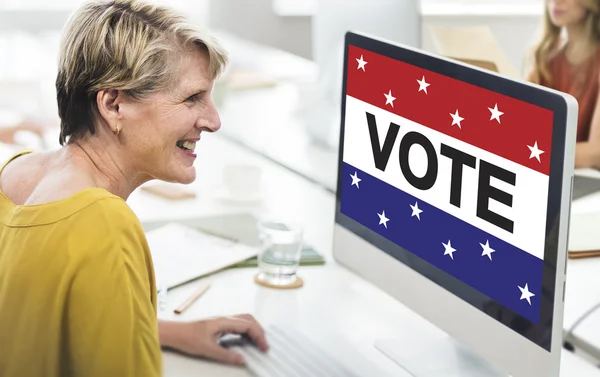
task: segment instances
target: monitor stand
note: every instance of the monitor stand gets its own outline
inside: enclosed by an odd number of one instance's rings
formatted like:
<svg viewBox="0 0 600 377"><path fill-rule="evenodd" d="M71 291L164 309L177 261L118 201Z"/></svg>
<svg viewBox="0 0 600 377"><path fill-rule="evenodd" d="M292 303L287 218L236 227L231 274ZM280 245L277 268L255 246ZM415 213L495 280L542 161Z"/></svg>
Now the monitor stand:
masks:
<svg viewBox="0 0 600 377"><path fill-rule="evenodd" d="M416 343L399 339L383 339L375 342L375 348L399 365L414 377L510 377L507 373L501 372L487 361L457 342L449 336L440 338L436 337L435 340L421 340Z"/></svg>

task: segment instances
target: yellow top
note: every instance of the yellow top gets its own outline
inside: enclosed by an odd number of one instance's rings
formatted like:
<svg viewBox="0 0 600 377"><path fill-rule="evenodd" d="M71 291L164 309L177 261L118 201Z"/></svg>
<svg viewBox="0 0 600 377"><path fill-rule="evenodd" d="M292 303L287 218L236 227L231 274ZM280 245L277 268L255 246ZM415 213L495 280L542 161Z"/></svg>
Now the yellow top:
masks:
<svg viewBox="0 0 600 377"><path fill-rule="evenodd" d="M38 205L15 205L0 190L0 376L5 377L130 377L153 377L162 375L162 358L158 337L156 290L153 266L147 242L139 221L124 200L100 188L88 188L62 200ZM20 152L7 162L24 153Z"/></svg>

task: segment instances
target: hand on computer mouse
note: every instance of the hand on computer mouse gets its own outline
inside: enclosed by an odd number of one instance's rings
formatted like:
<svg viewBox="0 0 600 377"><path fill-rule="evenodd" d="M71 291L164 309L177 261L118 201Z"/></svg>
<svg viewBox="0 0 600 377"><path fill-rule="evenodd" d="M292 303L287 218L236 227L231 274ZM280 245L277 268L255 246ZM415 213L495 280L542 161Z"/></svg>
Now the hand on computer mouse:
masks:
<svg viewBox="0 0 600 377"><path fill-rule="evenodd" d="M244 365L245 361L241 355L219 345L218 340L225 334L237 334L249 337L261 350L266 351L268 347L263 329L253 316L249 314L241 314L231 317L218 317L189 322L161 322L161 335L167 333L167 336L161 336L161 345L173 348L191 355L200 356L233 365Z"/></svg>

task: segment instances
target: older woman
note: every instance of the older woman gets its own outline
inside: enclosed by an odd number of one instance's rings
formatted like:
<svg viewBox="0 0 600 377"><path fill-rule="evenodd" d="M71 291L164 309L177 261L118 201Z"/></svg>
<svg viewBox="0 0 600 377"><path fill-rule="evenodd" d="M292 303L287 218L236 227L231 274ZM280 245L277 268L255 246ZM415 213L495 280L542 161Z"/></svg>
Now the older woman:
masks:
<svg viewBox="0 0 600 377"><path fill-rule="evenodd" d="M70 20L62 41L56 86L61 128L61 150L43 153L19 153L3 165L0 174L0 374L4 377L29 376L137 376L152 377L162 374L160 345L233 364L244 363L239 356L218 346L218 336L228 332L247 334L263 349L267 348L262 328L250 315L182 323L157 321L156 312L156 289L150 252L140 223L125 201L138 186L152 178L188 184L195 179L194 150L203 132L216 132L220 126L220 120L211 98L212 85L227 60L226 53L211 35L190 25L169 9L127 0L91 2L81 7Z"/></svg>

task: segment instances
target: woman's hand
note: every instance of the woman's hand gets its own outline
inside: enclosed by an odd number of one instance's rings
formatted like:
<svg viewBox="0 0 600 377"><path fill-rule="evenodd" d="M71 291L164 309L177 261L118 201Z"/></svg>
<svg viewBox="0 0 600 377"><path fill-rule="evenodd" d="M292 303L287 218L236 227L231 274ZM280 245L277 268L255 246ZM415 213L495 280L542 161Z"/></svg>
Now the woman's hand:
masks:
<svg viewBox="0 0 600 377"><path fill-rule="evenodd" d="M264 331L254 317L248 314L243 314L230 317L219 317L190 322L159 321L159 335L161 345L195 356L200 356L233 365L243 365L245 362L242 355L221 347L218 343L219 338L226 334L234 334L247 335L261 350L266 351L268 347L265 337Z"/></svg>

